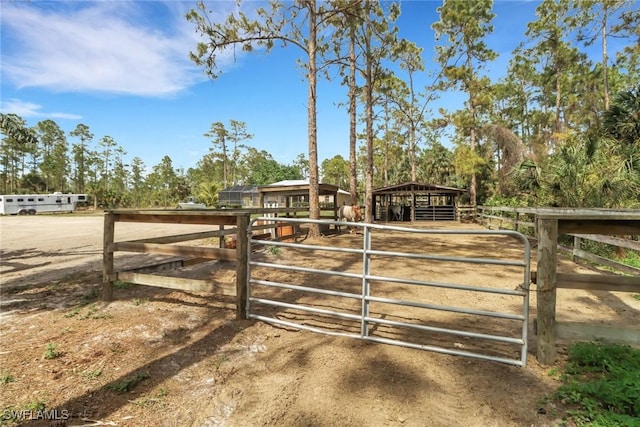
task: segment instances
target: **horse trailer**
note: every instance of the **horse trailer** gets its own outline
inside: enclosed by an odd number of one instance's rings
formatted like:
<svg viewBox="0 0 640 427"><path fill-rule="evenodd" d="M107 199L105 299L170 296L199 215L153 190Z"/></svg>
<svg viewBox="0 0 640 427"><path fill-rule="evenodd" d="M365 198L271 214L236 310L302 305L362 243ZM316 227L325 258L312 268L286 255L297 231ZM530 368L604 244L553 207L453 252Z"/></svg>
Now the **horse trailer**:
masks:
<svg viewBox="0 0 640 427"><path fill-rule="evenodd" d="M73 212L77 204L87 201L87 194L72 194L54 193L52 194L22 194L0 195L0 215L35 215L36 213L51 212Z"/></svg>

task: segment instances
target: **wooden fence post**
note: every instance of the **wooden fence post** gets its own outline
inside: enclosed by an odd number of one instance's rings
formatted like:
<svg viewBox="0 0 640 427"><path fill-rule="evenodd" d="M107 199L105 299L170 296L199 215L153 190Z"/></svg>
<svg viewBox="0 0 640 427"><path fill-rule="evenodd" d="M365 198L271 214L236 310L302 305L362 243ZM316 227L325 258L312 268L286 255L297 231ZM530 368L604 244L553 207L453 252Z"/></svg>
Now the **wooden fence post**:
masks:
<svg viewBox="0 0 640 427"><path fill-rule="evenodd" d="M578 263L578 258L579 252L581 248L581 238L577 236L574 236L574 241L572 255L572 259L574 263Z"/></svg>
<svg viewBox="0 0 640 427"><path fill-rule="evenodd" d="M103 245L103 280L102 299L105 301L111 301L113 297L113 281L114 263L113 246L115 230L115 215L111 212L106 212L104 218Z"/></svg>
<svg viewBox="0 0 640 427"><path fill-rule="evenodd" d="M556 279L557 257L558 225L558 219L538 218L537 224L538 234L537 269L537 335L536 339L538 360L541 364L550 365L555 362L556 354L556 349L555 345L556 337L555 312L556 304Z"/></svg>
<svg viewBox="0 0 640 427"><path fill-rule="evenodd" d="M225 234L221 234L219 237L219 248L226 248ZM224 225L220 225L219 228L220 231L224 231Z"/></svg>
<svg viewBox="0 0 640 427"><path fill-rule="evenodd" d="M247 231L251 214L239 214L237 217L237 238L236 253L237 257L236 272L236 320L243 320L247 318L246 306L247 292L248 268L248 260L249 238Z"/></svg>

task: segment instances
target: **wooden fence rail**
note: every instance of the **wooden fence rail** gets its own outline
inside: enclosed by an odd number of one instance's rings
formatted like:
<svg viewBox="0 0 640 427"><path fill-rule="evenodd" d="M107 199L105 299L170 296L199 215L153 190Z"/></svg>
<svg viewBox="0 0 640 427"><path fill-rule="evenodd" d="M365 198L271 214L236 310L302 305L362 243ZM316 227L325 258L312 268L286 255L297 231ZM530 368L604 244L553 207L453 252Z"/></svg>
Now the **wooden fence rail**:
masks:
<svg viewBox="0 0 640 427"><path fill-rule="evenodd" d="M515 230L536 237L536 218L539 214L552 213L555 209L526 208L508 207L478 206L476 218L487 228L508 229ZM559 246L558 250L570 250L575 263L582 260L609 267L627 274L640 274L640 268L627 265L614 260L593 254L582 249L582 241L588 240L606 244L615 247L635 250L640 252L640 241L600 234L588 234L566 233L566 235L573 237L573 247L567 249L563 246ZM598 212L607 212L625 214L623 210L594 210ZM574 214L579 210L569 209L556 210L569 214ZM509 215L500 215L504 212ZM613 232L610 228L607 232ZM591 211L587 209L585 212Z"/></svg>
<svg viewBox="0 0 640 427"><path fill-rule="evenodd" d="M532 280L537 286L537 317L536 321L537 359L544 364L553 364L556 357L556 338L563 338L578 340L605 340L640 345L640 329L637 324L626 327L615 327L585 323L556 321L556 290L560 288L640 293L640 269L622 264L587 252L581 249L581 242L587 239L619 247L640 251L640 243L634 240L611 236L616 234L625 235L640 235L640 210L578 209L547 209L479 206L477 218L488 227L515 229L527 227L527 231L538 239L537 270L532 276ZM559 248L558 239L562 235L573 236L574 245L572 253L575 260L582 259L608 266L633 276L624 276L609 274L569 274L557 273L557 257Z"/></svg>
<svg viewBox="0 0 640 427"><path fill-rule="evenodd" d="M251 215L272 215L273 219L254 226L253 231L268 231L269 238L278 239L286 239L298 236L299 230L294 229L288 234L277 217L308 217L308 210L304 208L258 208L235 210L115 210L106 212L104 220L103 275L103 299L107 301L113 299L113 281L121 281L148 286L210 293L220 295L236 296L237 318L244 318L245 312L247 265L248 226ZM188 279L160 275L158 270L192 265L215 259L220 260L232 261L236 263L236 286L228 287L211 280ZM211 225L214 230L124 241L114 241L116 223L121 222L158 223ZM114 252L133 252L174 256L182 260L123 271L114 271ZM176 243L213 238L219 237L218 247L202 246L176 245ZM233 236L232 242L225 242L225 236Z"/></svg>
<svg viewBox="0 0 640 427"><path fill-rule="evenodd" d="M247 275L247 230L250 216L248 212L228 212L203 210L193 211L106 211L104 223L103 274L103 299L108 301L113 298L113 282L119 280L137 284L166 288L196 291L236 296L237 318L245 318L246 281ZM117 251L135 252L168 255L191 258L201 261L215 259L236 261L236 280L235 289L226 287L212 281L171 277L133 271L114 271L114 254ZM114 242L115 228L117 222L189 224L209 225L219 227L235 225L233 230L213 230L209 232L194 233L131 241ZM203 247L176 245L170 243L221 236L232 232L238 235L236 249L228 249L224 247Z"/></svg>

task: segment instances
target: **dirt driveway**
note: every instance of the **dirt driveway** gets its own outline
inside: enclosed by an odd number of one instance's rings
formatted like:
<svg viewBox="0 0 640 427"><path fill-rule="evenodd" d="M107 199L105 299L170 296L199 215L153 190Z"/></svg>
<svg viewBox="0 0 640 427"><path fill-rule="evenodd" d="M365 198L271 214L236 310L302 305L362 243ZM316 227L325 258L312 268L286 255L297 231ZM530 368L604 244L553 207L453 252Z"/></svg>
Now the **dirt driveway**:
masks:
<svg viewBox="0 0 640 427"><path fill-rule="evenodd" d="M276 327L258 321L235 321L234 299L119 283L112 303L99 301L102 258L102 216L73 215L0 218L1 271L0 284L2 299L0 369L0 404L6 424L43 425L191 426L348 426L551 426L558 420L561 410L543 402L557 384L552 367L540 367L535 360L535 340L532 333L526 369L493 362ZM559 291L558 317L564 320L598 319L611 324L631 324L638 319L640 304L628 294L603 292ZM453 240L388 241L404 251L430 251L467 256L487 255L505 248L499 241L483 245L461 236ZM519 285L517 276L504 272L444 268L451 280L476 282L507 287ZM197 231L182 225L178 231L167 225L117 224L116 241ZM185 276L205 275L221 282L234 283L233 263L206 263L195 269L175 272ZM410 276L444 275L435 267L396 264L385 268ZM350 248L358 237L347 233L323 238L321 243ZM344 258L309 257L301 261L308 266L331 268L332 263L346 264ZM464 297L435 293L429 296L442 305L465 304ZM116 256L117 267L154 261L140 255ZM276 254L263 253L265 259L302 260L286 249ZM482 300L488 309L503 310L504 300ZM40 414L57 415L58 421L23 420ZM570 272L587 270L563 260L560 270ZM296 275L269 273L274 280L289 281ZM446 227L480 228L474 225L448 223ZM531 292L532 319L535 315L535 292ZM275 315L286 318L293 315L283 310Z"/></svg>

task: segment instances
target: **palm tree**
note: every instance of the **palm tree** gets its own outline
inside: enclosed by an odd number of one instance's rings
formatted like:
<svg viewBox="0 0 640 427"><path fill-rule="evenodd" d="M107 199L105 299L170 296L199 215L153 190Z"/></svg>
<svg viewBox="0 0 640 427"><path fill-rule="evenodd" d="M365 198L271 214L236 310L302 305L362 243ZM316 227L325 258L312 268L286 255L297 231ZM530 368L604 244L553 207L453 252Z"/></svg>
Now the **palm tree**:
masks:
<svg viewBox="0 0 640 427"><path fill-rule="evenodd" d="M636 147L640 145L640 84L634 89L621 92L615 96L612 104L608 110L603 113L603 125L605 134L623 143Z"/></svg>

